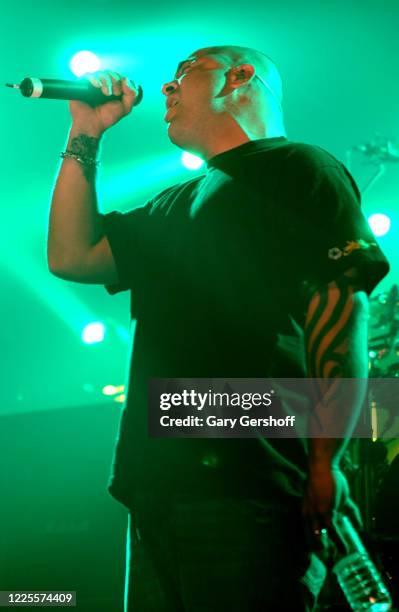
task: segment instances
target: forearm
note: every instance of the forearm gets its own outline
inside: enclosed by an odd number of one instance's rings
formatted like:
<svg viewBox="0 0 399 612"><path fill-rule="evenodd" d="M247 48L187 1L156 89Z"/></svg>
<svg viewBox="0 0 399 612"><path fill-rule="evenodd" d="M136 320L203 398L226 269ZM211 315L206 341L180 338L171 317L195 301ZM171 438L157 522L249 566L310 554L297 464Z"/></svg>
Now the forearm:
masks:
<svg viewBox="0 0 399 612"><path fill-rule="evenodd" d="M80 263L87 252L103 235L102 219L98 211L95 181L96 177L95 166L83 165L73 158L65 158L61 165L54 189L51 205L47 248L49 268L53 271L59 271L71 269ZM98 153L101 135L94 130L84 129L73 125L69 135L67 149L79 152L84 156L94 158Z"/></svg>
<svg viewBox="0 0 399 612"><path fill-rule="evenodd" d="M368 303L366 293L357 290L346 278L343 283L330 283L326 291L315 295L310 305L305 330L308 374L309 378L318 379L316 387L315 402L309 424L309 469L313 469L337 466L341 456L356 423L365 398L366 383L368 372L367 337ZM341 378L352 379L343 385L339 383ZM334 432L328 438L329 432Z"/></svg>

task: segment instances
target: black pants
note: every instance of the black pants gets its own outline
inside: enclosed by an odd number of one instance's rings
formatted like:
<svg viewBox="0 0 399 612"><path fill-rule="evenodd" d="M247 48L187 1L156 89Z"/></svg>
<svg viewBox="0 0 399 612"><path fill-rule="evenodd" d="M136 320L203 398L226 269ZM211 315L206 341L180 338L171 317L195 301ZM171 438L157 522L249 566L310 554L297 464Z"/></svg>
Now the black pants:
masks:
<svg viewBox="0 0 399 612"><path fill-rule="evenodd" d="M190 497L178 497L166 508L148 506L129 515L125 604L125 612L273 612L291 612L311 610L325 576L325 567L316 563L310 568L312 558L307 549L305 535L298 504L292 506L247 499L213 499L201 500Z"/></svg>

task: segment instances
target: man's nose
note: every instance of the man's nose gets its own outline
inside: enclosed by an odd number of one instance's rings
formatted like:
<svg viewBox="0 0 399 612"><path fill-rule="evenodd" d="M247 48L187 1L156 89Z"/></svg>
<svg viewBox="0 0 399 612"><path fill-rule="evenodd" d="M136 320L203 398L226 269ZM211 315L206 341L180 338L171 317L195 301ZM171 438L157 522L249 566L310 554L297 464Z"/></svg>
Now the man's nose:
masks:
<svg viewBox="0 0 399 612"><path fill-rule="evenodd" d="M175 80L164 84L162 87L162 93L166 96L167 96L175 92L178 86L178 82Z"/></svg>

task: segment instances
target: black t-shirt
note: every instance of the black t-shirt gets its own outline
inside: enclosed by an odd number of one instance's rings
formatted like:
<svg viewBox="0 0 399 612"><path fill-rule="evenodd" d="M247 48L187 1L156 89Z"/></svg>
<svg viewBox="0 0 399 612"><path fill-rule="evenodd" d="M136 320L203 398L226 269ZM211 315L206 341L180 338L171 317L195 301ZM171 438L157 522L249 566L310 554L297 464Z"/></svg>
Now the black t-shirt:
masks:
<svg viewBox="0 0 399 612"><path fill-rule="evenodd" d="M130 508L144 499L163 499L176 492L224 491L232 493L275 495L301 495L306 467L306 453L301 441L286 439L261 442L255 439L151 439L147 430L147 387L149 378L292 378L305 376L303 329L307 306L313 291L339 276L352 266L359 269L365 291L369 293L387 272L389 267L360 209L360 194L352 177L338 160L321 148L277 137L248 142L209 159L206 174L164 190L144 206L125 213L113 212L104 216L105 231L114 256L119 278L118 284L106 289L111 293L131 289L131 314L137 321L126 405L123 412L110 484L110 492Z"/></svg>

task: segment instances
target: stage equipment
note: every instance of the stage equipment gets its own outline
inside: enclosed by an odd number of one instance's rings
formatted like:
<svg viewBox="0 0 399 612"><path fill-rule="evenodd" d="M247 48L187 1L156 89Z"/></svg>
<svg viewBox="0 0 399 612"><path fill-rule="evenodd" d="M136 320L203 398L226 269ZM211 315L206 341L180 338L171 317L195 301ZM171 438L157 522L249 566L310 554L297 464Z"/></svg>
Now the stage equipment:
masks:
<svg viewBox="0 0 399 612"><path fill-rule="evenodd" d="M350 147L346 152L346 165L349 171L351 171L352 154L354 151L360 153L366 158L366 162L377 167L377 171L371 177L361 190L363 196L379 178L384 174L387 163L395 163L399 162L399 150L392 140L376 132L374 137L370 142Z"/></svg>

